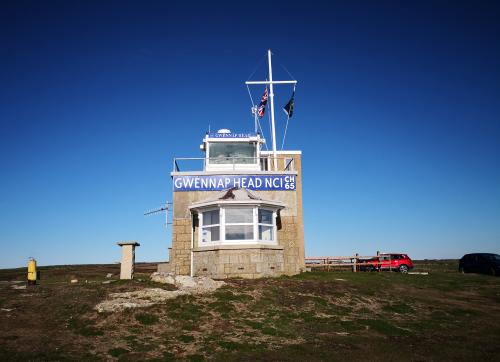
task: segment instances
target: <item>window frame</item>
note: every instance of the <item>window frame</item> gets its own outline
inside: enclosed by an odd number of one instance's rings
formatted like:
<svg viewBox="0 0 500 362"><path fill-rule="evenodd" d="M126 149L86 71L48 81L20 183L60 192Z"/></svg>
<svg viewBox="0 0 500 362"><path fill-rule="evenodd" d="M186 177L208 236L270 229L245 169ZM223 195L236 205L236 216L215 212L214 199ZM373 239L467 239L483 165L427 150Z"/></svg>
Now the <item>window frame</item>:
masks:
<svg viewBox="0 0 500 362"><path fill-rule="evenodd" d="M225 140L223 141L211 141L207 142L206 158L206 162L207 166L216 167L234 166L234 165L246 167L260 165L260 148L258 143L254 141L242 140L233 140L229 141ZM214 162L215 158L212 154L211 146L220 145L227 145L229 144L233 145L237 144L244 145L249 145L253 148L254 152L254 156L249 158L253 158L252 162L246 162L242 163L238 161L237 163L238 157L226 157L227 162ZM237 162L232 163L233 159Z"/></svg>
<svg viewBox="0 0 500 362"><path fill-rule="evenodd" d="M270 207L255 205L220 205L220 206L208 208L199 211L199 216L200 224L198 233L198 246L234 245L250 244L255 245L278 245L277 225L276 221L277 215L277 210ZM231 208L236 209L240 208L251 209L252 211L252 223L226 223L226 211ZM226 226L252 226L253 238L251 239L246 239L226 240ZM203 230L207 227L213 227L218 225L219 229L219 241L203 241ZM219 224L204 225L203 220L204 213L219 210ZM272 217L271 224L260 223L258 217L259 209L265 210L272 213ZM272 240L261 240L259 233L259 226L264 226L271 227L272 233Z"/></svg>
<svg viewBox="0 0 500 362"><path fill-rule="evenodd" d="M244 206L230 205L232 206L227 206L221 207L222 212L223 216L223 236L222 241L227 243L226 236L226 226L252 226L252 231L253 237L250 239L235 239L229 240L230 243L237 242L235 243L247 242L256 240L255 235L255 208L252 204L252 207ZM226 223L226 213L228 209L252 209L252 223Z"/></svg>
<svg viewBox="0 0 500 362"><path fill-rule="evenodd" d="M199 241L200 245L213 245L220 242L221 240L222 230L221 223L222 225L221 211L219 207L212 207L202 211L204 212L199 216ZM209 241L203 241L203 232L204 228L211 228L214 227L218 227L219 229L219 240ZM210 212L212 211L218 211L219 213L219 223L217 224L209 224L205 225L204 222L204 213Z"/></svg>
<svg viewBox="0 0 500 362"><path fill-rule="evenodd" d="M256 224L257 230L256 239L260 242L275 242L277 234L275 233L277 232L276 219L277 214L275 210L263 207L257 207L256 209L257 215ZM271 240L264 240L260 237L260 233L259 230L260 226L271 227L272 235L272 236ZM271 224L268 224L259 222L259 210L263 210L271 212Z"/></svg>
<svg viewBox="0 0 500 362"><path fill-rule="evenodd" d="M287 171L295 171L295 158L293 157L286 157L284 160L284 170Z"/></svg>

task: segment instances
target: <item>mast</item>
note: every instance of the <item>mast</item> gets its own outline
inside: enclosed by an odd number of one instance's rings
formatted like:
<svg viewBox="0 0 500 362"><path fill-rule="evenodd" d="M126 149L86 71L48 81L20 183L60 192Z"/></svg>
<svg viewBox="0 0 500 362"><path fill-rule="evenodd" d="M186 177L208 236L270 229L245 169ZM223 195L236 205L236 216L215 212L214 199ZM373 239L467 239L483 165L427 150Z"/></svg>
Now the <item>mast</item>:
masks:
<svg viewBox="0 0 500 362"><path fill-rule="evenodd" d="M273 84L297 84L297 80L281 81L273 81L272 74L272 65L271 56L272 54L270 48L268 51L268 61L269 81L247 81L244 83L248 85L253 84L262 84L269 85L270 89L270 102L271 122L272 144L274 164L274 170L277 171L277 156L276 139L275 124L274 103L274 99Z"/></svg>

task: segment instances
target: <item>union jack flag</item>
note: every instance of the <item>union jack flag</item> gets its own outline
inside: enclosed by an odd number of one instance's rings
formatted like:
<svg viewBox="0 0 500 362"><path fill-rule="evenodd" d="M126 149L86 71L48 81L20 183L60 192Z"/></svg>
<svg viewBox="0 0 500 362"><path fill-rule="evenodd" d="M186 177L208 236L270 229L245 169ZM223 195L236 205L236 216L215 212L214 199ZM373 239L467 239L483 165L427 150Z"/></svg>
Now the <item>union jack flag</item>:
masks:
<svg viewBox="0 0 500 362"><path fill-rule="evenodd" d="M257 110L259 118L261 118L264 116L266 104L267 104L268 96L268 91L267 86L261 100L261 101L258 107L258 110Z"/></svg>

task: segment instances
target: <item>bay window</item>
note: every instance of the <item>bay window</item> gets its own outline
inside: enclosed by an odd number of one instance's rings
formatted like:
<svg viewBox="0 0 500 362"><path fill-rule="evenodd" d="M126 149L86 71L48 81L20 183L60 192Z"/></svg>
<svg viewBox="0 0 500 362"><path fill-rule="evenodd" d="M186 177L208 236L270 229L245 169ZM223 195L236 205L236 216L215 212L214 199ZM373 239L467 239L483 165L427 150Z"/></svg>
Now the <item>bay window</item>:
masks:
<svg viewBox="0 0 500 362"><path fill-rule="evenodd" d="M260 243L267 244L277 244L276 235L276 210L251 205L249 206L224 206L214 209L200 210L200 246L220 244L246 244L244 243L256 244Z"/></svg>

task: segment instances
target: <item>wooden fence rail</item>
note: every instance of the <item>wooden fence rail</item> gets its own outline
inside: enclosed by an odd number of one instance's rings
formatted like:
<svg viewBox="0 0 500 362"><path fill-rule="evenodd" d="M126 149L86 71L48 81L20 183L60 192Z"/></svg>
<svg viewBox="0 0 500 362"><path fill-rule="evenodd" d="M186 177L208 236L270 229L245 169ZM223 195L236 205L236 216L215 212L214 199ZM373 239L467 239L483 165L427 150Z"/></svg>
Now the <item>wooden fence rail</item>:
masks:
<svg viewBox="0 0 500 362"><path fill-rule="evenodd" d="M305 258L305 263L307 268L316 269L321 269L329 271L332 268L343 267L347 267L352 268L353 272L359 271L360 267L367 266L373 266L374 259L378 259L381 255L369 256L362 256L358 254L351 256L339 256L317 257L309 257ZM389 266L391 265L389 256ZM369 259L372 262L368 262Z"/></svg>

